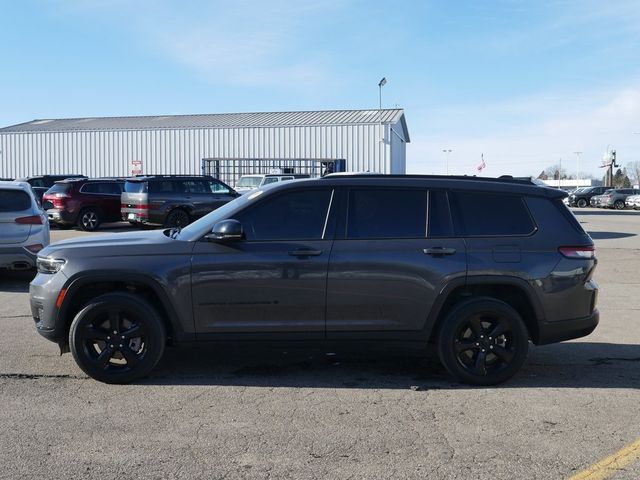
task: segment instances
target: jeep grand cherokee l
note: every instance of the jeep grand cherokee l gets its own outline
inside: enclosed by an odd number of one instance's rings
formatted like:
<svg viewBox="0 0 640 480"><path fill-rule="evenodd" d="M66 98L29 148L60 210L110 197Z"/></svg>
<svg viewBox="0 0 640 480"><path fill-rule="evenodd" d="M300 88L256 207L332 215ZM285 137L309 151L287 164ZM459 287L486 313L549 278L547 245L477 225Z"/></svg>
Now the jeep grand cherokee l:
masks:
<svg viewBox="0 0 640 480"><path fill-rule="evenodd" d="M91 377L109 383L129 382L149 374L162 356L167 343L257 340L404 342L422 348L434 345L444 366L462 382L486 385L502 382L516 373L526 360L529 342L544 344L580 337L591 333L598 323L597 286L592 277L596 263L593 241L562 202L566 193L519 180L464 177L352 175L274 184L238 198L182 229L115 234L63 241L44 249L38 256L38 274L30 285L31 309L38 333L60 345L62 352L70 349L78 365Z"/></svg>

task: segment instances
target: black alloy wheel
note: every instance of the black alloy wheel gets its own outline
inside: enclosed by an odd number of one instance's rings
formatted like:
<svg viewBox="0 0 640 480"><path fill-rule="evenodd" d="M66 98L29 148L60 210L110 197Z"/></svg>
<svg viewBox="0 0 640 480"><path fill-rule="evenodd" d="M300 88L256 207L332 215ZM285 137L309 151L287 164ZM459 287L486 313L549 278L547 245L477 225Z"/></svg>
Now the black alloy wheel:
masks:
<svg viewBox="0 0 640 480"><path fill-rule="evenodd" d="M112 293L95 298L78 313L72 323L69 336L70 349L77 364L87 374L97 380L107 383L127 383L145 376L153 369L162 356L166 341L165 329L161 319L154 309L143 299L137 296L125 293Z"/></svg>
<svg viewBox="0 0 640 480"><path fill-rule="evenodd" d="M81 211L78 220L78 224L82 230L87 231L93 231L97 230L101 222L101 219L98 211L92 208L88 208Z"/></svg>
<svg viewBox="0 0 640 480"><path fill-rule="evenodd" d="M445 320L440 332L438 345L440 359L449 372L463 382L475 385L492 385L503 382L513 376L521 367L526 359L528 348L528 332L519 314L509 304L486 296L466 301L454 308Z"/></svg>
<svg viewBox="0 0 640 480"><path fill-rule="evenodd" d="M577 202L577 206L581 208L583 208L587 207L587 203L586 199L582 198L580 198Z"/></svg>
<svg viewBox="0 0 640 480"><path fill-rule="evenodd" d="M614 204L614 208L618 210L621 210L625 208L625 202L622 200L616 200Z"/></svg>
<svg viewBox="0 0 640 480"><path fill-rule="evenodd" d="M180 227L184 227L190 223L190 218L188 213L180 208L177 208L168 213L165 222L165 226L171 228Z"/></svg>

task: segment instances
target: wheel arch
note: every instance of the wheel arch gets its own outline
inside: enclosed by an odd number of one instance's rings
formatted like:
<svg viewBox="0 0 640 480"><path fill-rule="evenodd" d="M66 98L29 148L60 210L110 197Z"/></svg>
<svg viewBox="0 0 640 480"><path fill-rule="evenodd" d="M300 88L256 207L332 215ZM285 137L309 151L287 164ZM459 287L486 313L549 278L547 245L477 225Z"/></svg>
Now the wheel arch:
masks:
<svg viewBox="0 0 640 480"><path fill-rule="evenodd" d="M152 305L161 317L165 326L169 343L193 340L195 336L185 332L181 326L176 310L168 299L168 295L157 281L150 277L133 272L120 272L105 274L86 274L73 278L66 288L66 293L58 314L59 322L64 328L65 338L67 338L72 321L75 316L89 300L103 294L121 292L140 295Z"/></svg>
<svg viewBox="0 0 640 480"><path fill-rule="evenodd" d="M444 321L451 310L462 301L476 297L488 297L500 300L511 306L521 315L531 339L535 344L539 340L539 322L544 321L544 310L533 289L525 280L517 277L501 276L473 276L467 278L466 282L461 280L447 285L440 296L441 300L434 307L427 323L430 328L428 341L433 342L437 337Z"/></svg>

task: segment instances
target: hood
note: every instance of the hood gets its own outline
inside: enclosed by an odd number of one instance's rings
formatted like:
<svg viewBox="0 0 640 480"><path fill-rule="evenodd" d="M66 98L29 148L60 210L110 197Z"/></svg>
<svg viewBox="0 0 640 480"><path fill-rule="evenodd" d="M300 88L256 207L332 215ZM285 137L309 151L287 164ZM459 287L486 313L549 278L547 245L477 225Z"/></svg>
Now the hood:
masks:
<svg viewBox="0 0 640 480"><path fill-rule="evenodd" d="M39 256L44 257L50 256L62 258L77 257L104 257L178 254L190 252L193 247L193 242L175 240L166 236L162 230L151 231L104 234L81 238L76 238L64 240L54 243L39 252Z"/></svg>

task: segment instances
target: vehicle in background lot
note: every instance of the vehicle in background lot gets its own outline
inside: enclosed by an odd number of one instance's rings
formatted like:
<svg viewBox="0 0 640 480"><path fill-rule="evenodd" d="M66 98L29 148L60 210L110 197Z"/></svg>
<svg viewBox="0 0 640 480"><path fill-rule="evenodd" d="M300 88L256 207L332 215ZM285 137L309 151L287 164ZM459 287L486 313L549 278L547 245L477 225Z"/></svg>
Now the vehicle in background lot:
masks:
<svg viewBox="0 0 640 480"><path fill-rule="evenodd" d="M309 174L251 174L249 175L242 175L239 179L235 186L235 189L238 193L243 194L254 190L266 185L283 181L311 178Z"/></svg>
<svg viewBox="0 0 640 480"><path fill-rule="evenodd" d="M636 195L633 195L628 197L625 201L625 205L627 208L631 208L635 210L640 209L640 194Z"/></svg>
<svg viewBox="0 0 640 480"><path fill-rule="evenodd" d="M609 193L613 189L606 189L602 194L591 197L590 202L590 206L593 207L601 207L601 203L604 196L605 195Z"/></svg>
<svg viewBox="0 0 640 480"><path fill-rule="evenodd" d="M50 239L48 219L38 204L29 184L24 182L0 181L0 269L25 270L36 266L37 253L49 244Z"/></svg>
<svg viewBox="0 0 640 480"><path fill-rule="evenodd" d="M570 194L568 198L569 205L575 207L584 208L590 205L591 198L597 195L603 194L609 188L600 186L598 187L587 187L578 189Z"/></svg>
<svg viewBox="0 0 640 480"><path fill-rule="evenodd" d="M120 199L124 183L124 179L104 178L74 178L56 182L43 196L44 206L50 221L62 228L68 228L75 225L86 231L96 231L103 222L115 222L120 221Z"/></svg>
<svg viewBox="0 0 640 480"><path fill-rule="evenodd" d="M135 225L162 225L170 227L182 227L207 214L234 199L239 195L236 191L216 178L209 176L168 175L157 175L127 178L121 198L121 219Z"/></svg>
<svg viewBox="0 0 640 480"><path fill-rule="evenodd" d="M46 175L26 177L15 180L29 183L32 187L45 188L49 188L54 185L55 182L63 180L70 178L87 178L86 176L78 174L65 174L61 175Z"/></svg>
<svg viewBox="0 0 640 480"><path fill-rule="evenodd" d="M280 340L344 342L402 342L421 351L434 344L445 367L463 383L486 385L502 382L516 373L527 359L528 343L545 344L586 336L598 326L597 286L592 277L596 264L594 243L562 201L566 193L526 181L446 176L352 175L277 184L240 197L185 228L102 236L51 245L38 256L39 273L30 285L31 309L38 333L71 351L80 368L93 378L110 383L127 383L148 374L161 358L166 345L202 341Z"/></svg>
<svg viewBox="0 0 640 480"><path fill-rule="evenodd" d="M622 189L614 189L607 192L600 197L598 206L600 207L621 210L625 208L625 201L627 197L636 194L640 194L640 190L636 189L628 188Z"/></svg>

